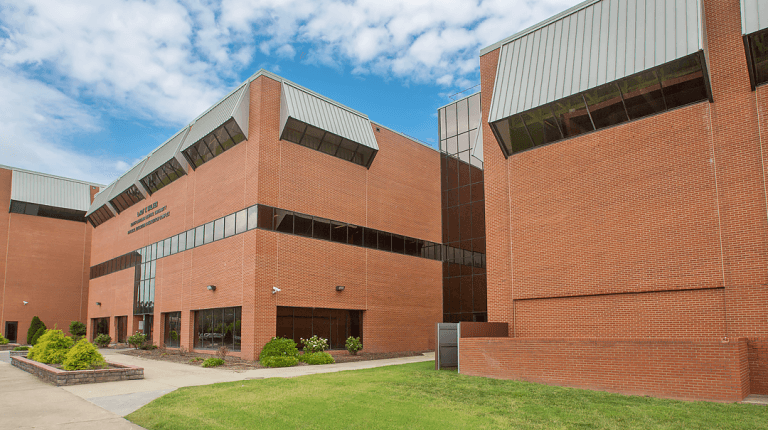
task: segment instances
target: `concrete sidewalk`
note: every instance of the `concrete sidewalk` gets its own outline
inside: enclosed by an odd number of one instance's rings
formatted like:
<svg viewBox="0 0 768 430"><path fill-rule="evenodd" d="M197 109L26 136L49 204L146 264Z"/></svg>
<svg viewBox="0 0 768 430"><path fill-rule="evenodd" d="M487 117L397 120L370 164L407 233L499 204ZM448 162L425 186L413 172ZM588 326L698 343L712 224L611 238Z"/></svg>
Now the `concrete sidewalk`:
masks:
<svg viewBox="0 0 768 430"><path fill-rule="evenodd" d="M279 377L290 377L370 368L434 360L434 352L420 356L324 365L238 371L199 367L142 358L121 354L113 350L100 350L107 360L113 362L143 367L145 380L122 381L61 387L61 389L101 407L119 416L124 416L138 409L151 401L180 387L206 385L215 383Z"/></svg>
<svg viewBox="0 0 768 430"><path fill-rule="evenodd" d="M99 407L69 392L41 381L36 377L5 362L0 360L0 429L84 429L143 429L125 420L119 415Z"/></svg>

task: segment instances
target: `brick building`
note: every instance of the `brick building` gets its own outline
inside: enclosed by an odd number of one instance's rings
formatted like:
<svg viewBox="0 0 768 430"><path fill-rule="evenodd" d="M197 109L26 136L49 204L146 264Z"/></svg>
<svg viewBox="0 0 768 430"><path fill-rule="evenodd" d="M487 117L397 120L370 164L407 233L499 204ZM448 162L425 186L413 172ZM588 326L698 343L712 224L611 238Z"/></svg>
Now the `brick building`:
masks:
<svg viewBox="0 0 768 430"><path fill-rule="evenodd" d="M8 208L8 212L0 211L0 244L0 272L3 276L2 293L0 297L0 322L5 338L26 344L26 335L32 318L38 315L48 328L56 327L67 331L71 321L86 321L92 228L84 217L94 195L100 190L99 185L0 165L0 203Z"/></svg>
<svg viewBox="0 0 768 430"><path fill-rule="evenodd" d="M750 394L768 394L768 238L765 146L768 132L768 2L755 0L590 0L485 49L480 53L488 262L488 320L507 324L507 338L481 337L484 329L465 324L459 355L461 373L678 398L734 401Z"/></svg>
<svg viewBox="0 0 768 430"><path fill-rule="evenodd" d="M485 265L481 252L465 251L442 246L440 153L371 121L366 116L268 72L260 71L97 195L87 215L94 226L88 309L90 337L104 331L120 342L134 331L143 331L157 343L207 351L224 346L245 359L256 358L263 344L276 335L298 340L316 334L329 339L332 348L342 348L347 336L362 336L366 351L433 350L435 323L442 320L443 257L461 254L461 263Z"/></svg>

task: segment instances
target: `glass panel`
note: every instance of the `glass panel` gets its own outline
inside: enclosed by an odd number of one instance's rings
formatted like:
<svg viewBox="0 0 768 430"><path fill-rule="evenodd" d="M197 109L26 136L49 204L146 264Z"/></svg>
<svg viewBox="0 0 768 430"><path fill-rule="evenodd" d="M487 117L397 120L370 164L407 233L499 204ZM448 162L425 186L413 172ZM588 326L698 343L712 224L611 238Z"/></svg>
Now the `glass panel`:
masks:
<svg viewBox="0 0 768 430"><path fill-rule="evenodd" d="M226 128L230 136L233 140L235 144L239 143L245 139L245 135L237 124L234 120L230 120L225 124L225 128Z"/></svg>
<svg viewBox="0 0 768 430"><path fill-rule="evenodd" d="M213 240L219 240L223 238L224 236L224 226L225 222L224 218L221 218L214 221L214 229Z"/></svg>
<svg viewBox="0 0 768 430"><path fill-rule="evenodd" d="M352 160L358 146L358 144L354 142L350 141L346 139L343 139L336 153L337 157L348 161Z"/></svg>
<svg viewBox="0 0 768 430"><path fill-rule="evenodd" d="M290 141L296 143L300 142L306 128L306 124L300 122L292 118L288 118L286 125L284 129L282 139Z"/></svg>
<svg viewBox="0 0 768 430"><path fill-rule="evenodd" d="M456 103L451 105L445 108L446 114L446 137L449 138L457 135L457 120Z"/></svg>
<svg viewBox="0 0 768 430"><path fill-rule="evenodd" d="M235 312L235 308L223 308L222 324L222 328L221 330L223 338L221 344L231 350L233 349L233 336L234 332Z"/></svg>
<svg viewBox="0 0 768 430"><path fill-rule="evenodd" d="M390 233L378 231L378 245L377 249L385 251L391 251L392 247L392 234Z"/></svg>
<svg viewBox="0 0 768 430"><path fill-rule="evenodd" d="M356 163L364 166L368 166L372 157L374 153L374 150L370 148L363 145L359 145L354 159L352 160Z"/></svg>
<svg viewBox="0 0 768 430"><path fill-rule="evenodd" d="M587 102L590 113L596 129L600 129L628 121L628 117L624 108L620 92L615 82L588 91L584 93L584 97Z"/></svg>
<svg viewBox="0 0 768 430"><path fill-rule="evenodd" d="M219 144L225 151L234 146L234 142L230 138L228 133L223 126L220 127L213 131L213 134L217 141L218 140Z"/></svg>
<svg viewBox="0 0 768 430"><path fill-rule="evenodd" d="M391 244L392 248L391 247L392 252L397 253L404 253L405 249L405 242L403 237L399 235L392 235L392 240Z"/></svg>
<svg viewBox="0 0 768 430"><path fill-rule="evenodd" d="M165 239L163 243L163 249L164 247L163 255L166 256L170 255L171 247L171 239L169 238L167 239Z"/></svg>
<svg viewBox="0 0 768 430"><path fill-rule="evenodd" d="M204 142L204 140L201 140L193 146L202 159L203 163L208 161L212 159L213 155L208 147Z"/></svg>
<svg viewBox="0 0 768 430"><path fill-rule="evenodd" d="M456 154L458 151L458 139L457 135L447 139L447 153L450 154Z"/></svg>
<svg viewBox="0 0 768 430"><path fill-rule="evenodd" d="M178 251L178 236L173 236L171 239L170 250L170 254L176 254Z"/></svg>
<svg viewBox="0 0 768 430"><path fill-rule="evenodd" d="M768 30L764 30L759 32L751 34L748 37L752 60L752 67L756 85L759 85L768 82Z"/></svg>
<svg viewBox="0 0 768 430"><path fill-rule="evenodd" d="M294 234L308 237L312 237L312 217L308 215L299 214L295 214L294 219Z"/></svg>
<svg viewBox="0 0 768 430"><path fill-rule="evenodd" d="M424 242L420 240L411 238L405 238L405 254L414 256L418 256L422 253L423 245L424 247Z"/></svg>
<svg viewBox="0 0 768 430"><path fill-rule="evenodd" d="M364 241L363 245L367 248L371 248L376 249L377 247L377 231L369 228L364 228ZM350 226L350 230L353 228Z"/></svg>
<svg viewBox="0 0 768 430"><path fill-rule="evenodd" d="M624 100L630 119L635 119L656 113L663 112L665 109L664 99L662 94L660 81L655 71L651 70L625 79L619 82L619 87L622 93Z"/></svg>
<svg viewBox="0 0 768 430"><path fill-rule="evenodd" d="M150 267L150 278L155 278L156 274L156 266L157 260L153 260L152 262L148 263Z"/></svg>
<svg viewBox="0 0 768 430"><path fill-rule="evenodd" d="M522 120L519 115L516 115L499 122L498 125L498 130L499 134L503 140L503 144L508 148L509 154L525 150L533 146L533 144L524 125Z"/></svg>
<svg viewBox="0 0 768 430"><path fill-rule="evenodd" d="M363 237L364 229L361 227L353 225L348 225L347 228L348 235L347 242L349 244L359 246L363 246Z"/></svg>
<svg viewBox="0 0 768 430"><path fill-rule="evenodd" d="M201 246L204 242L204 232L205 228L204 226L200 226L196 228L195 233L195 241L194 246Z"/></svg>
<svg viewBox="0 0 768 430"><path fill-rule="evenodd" d="M178 252L182 252L186 250L186 232L178 235Z"/></svg>
<svg viewBox="0 0 768 430"><path fill-rule="evenodd" d="M707 97L704 77L698 54L694 54L661 66L661 75L663 92L667 108L670 109L706 99Z"/></svg>
<svg viewBox="0 0 768 430"><path fill-rule="evenodd" d="M155 279L151 279L149 282L149 291L148 296L149 306L154 306L154 301L155 283ZM154 271L154 266L153 269Z"/></svg>
<svg viewBox="0 0 768 430"><path fill-rule="evenodd" d="M326 240L330 240L331 228L330 221L326 219L315 217L313 217L313 222L312 237L319 239Z"/></svg>
<svg viewBox="0 0 768 430"><path fill-rule="evenodd" d="M195 247L195 229L191 229L186 232L186 249L191 249Z"/></svg>
<svg viewBox="0 0 768 430"><path fill-rule="evenodd" d="M242 307L235 307L235 317L233 335L233 351L241 351L241 333Z"/></svg>
<svg viewBox="0 0 768 430"><path fill-rule="evenodd" d="M457 131L459 134L464 133L469 130L468 119L469 121L468 103L468 99L460 100L456 105L457 109Z"/></svg>
<svg viewBox="0 0 768 430"><path fill-rule="evenodd" d="M164 248L163 243L162 241L157 244L157 255L154 257L158 259L161 258L165 255L164 252Z"/></svg>
<svg viewBox="0 0 768 430"><path fill-rule="evenodd" d="M466 151L470 149L470 134L468 133L463 133L458 136L458 150L459 152Z"/></svg>
<svg viewBox="0 0 768 430"><path fill-rule="evenodd" d="M236 215L232 214L227 216L224 219L224 237L229 237L235 234L235 219Z"/></svg>
<svg viewBox="0 0 768 430"><path fill-rule="evenodd" d="M258 218L249 210L249 229L252 229L251 225L254 223L254 219L258 221L258 228L269 230L273 230L274 212L274 208L260 205L258 208Z"/></svg>
<svg viewBox="0 0 768 430"><path fill-rule="evenodd" d="M156 243L149 246L150 252L150 260L154 260L157 258L158 244Z"/></svg>
<svg viewBox="0 0 768 430"><path fill-rule="evenodd" d="M478 128L481 124L480 123L481 112L480 99L480 93L477 93L469 98L469 128L472 129Z"/></svg>
<svg viewBox="0 0 768 430"><path fill-rule="evenodd" d="M246 208L236 214L235 227L235 234L239 234L245 232L248 226L247 223L248 218Z"/></svg>
<svg viewBox="0 0 768 430"><path fill-rule="evenodd" d="M439 120L438 127L439 125L440 138L441 142L445 140L446 139L445 118L445 110L446 109L442 108L438 110ZM442 146L440 150L443 150Z"/></svg>
<svg viewBox="0 0 768 430"><path fill-rule="evenodd" d="M223 152L223 148L219 144L212 133L204 137L202 141L207 145L214 157L217 156Z"/></svg>
<svg viewBox="0 0 768 430"><path fill-rule="evenodd" d="M583 100L581 94L569 97L551 104L556 118L559 123L565 137L573 137L594 130Z"/></svg>
<svg viewBox="0 0 768 430"><path fill-rule="evenodd" d="M331 240L335 242L343 243L347 243L347 224L333 221L331 223Z"/></svg>
<svg viewBox="0 0 768 430"><path fill-rule="evenodd" d="M318 149L320 146L321 140L325 132L324 131L310 125L309 124L302 140L300 144L304 146L308 147L312 149Z"/></svg>
<svg viewBox="0 0 768 430"><path fill-rule="evenodd" d="M262 206L257 205L253 205L247 209L248 226L248 230L250 230L261 226L257 224L258 220L258 214L260 214L262 210Z"/></svg>
<svg viewBox="0 0 768 430"><path fill-rule="evenodd" d="M204 225L204 243L207 244L212 242L214 237L214 222L210 222Z"/></svg>
<svg viewBox="0 0 768 430"><path fill-rule="evenodd" d="M558 124L554 118L551 109L549 105L545 105L534 110L522 113L521 115L527 127L528 131L535 146L553 142L562 139Z"/></svg>
<svg viewBox="0 0 768 430"><path fill-rule="evenodd" d="M293 233L293 212L287 211L280 209L275 209L275 213L274 220L275 230L280 232L287 233Z"/></svg>

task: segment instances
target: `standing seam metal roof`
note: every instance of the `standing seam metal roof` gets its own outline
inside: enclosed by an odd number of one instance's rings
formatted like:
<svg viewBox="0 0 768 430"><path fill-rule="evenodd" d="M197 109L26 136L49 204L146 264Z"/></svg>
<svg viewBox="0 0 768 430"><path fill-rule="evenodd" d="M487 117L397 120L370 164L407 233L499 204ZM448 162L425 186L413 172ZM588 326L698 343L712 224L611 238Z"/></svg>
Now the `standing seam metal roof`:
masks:
<svg viewBox="0 0 768 430"><path fill-rule="evenodd" d="M180 149L182 152L213 131L234 116L240 106L244 102L249 103L249 97L245 97L250 84L249 82L245 82L234 91L195 120L189 127L189 131ZM247 123L245 124L238 124L247 137L248 131Z"/></svg>
<svg viewBox="0 0 768 430"><path fill-rule="evenodd" d="M697 52L704 48L701 0L589 0L544 23L504 41L500 51L488 122L493 122L601 85Z"/></svg>
<svg viewBox="0 0 768 430"><path fill-rule="evenodd" d="M148 157L147 161L138 177L140 179L145 177L160 167L167 162L174 158L185 138L189 130L189 126L180 131L152 152Z"/></svg>
<svg viewBox="0 0 768 430"><path fill-rule="evenodd" d="M139 178L143 168L147 161L147 158L144 158L130 169L130 170L115 182L107 201L110 201L134 185Z"/></svg>
<svg viewBox="0 0 768 430"><path fill-rule="evenodd" d="M741 0L742 33L744 35L750 34L760 30L768 28L768 1L764 0Z"/></svg>
<svg viewBox="0 0 768 430"><path fill-rule="evenodd" d="M282 84L282 90L285 102L285 114L281 116L285 122L289 117L314 126L360 144L376 150L379 149L370 121L367 116L356 112L317 96L301 87L284 80ZM285 127L283 122L281 128Z"/></svg>
<svg viewBox="0 0 768 430"><path fill-rule="evenodd" d="M48 175L12 169L11 200L87 212L91 202L91 184L61 178Z"/></svg>

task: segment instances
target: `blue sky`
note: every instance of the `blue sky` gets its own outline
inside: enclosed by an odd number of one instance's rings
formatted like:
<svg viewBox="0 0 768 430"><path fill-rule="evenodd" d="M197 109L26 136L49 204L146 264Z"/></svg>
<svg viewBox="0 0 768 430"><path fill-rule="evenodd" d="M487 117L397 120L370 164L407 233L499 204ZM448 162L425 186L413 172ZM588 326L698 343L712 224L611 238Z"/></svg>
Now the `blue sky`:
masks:
<svg viewBox="0 0 768 430"><path fill-rule="evenodd" d="M298 0L161 0L153 1L35 0L23 1L5 0L0 5L0 162L2 164L107 184L261 67L364 113L377 122L435 146L437 129L436 108L451 101L449 96L479 83L479 49L577 4L578 0L499 0L475 1L417 0L368 1Z"/></svg>

